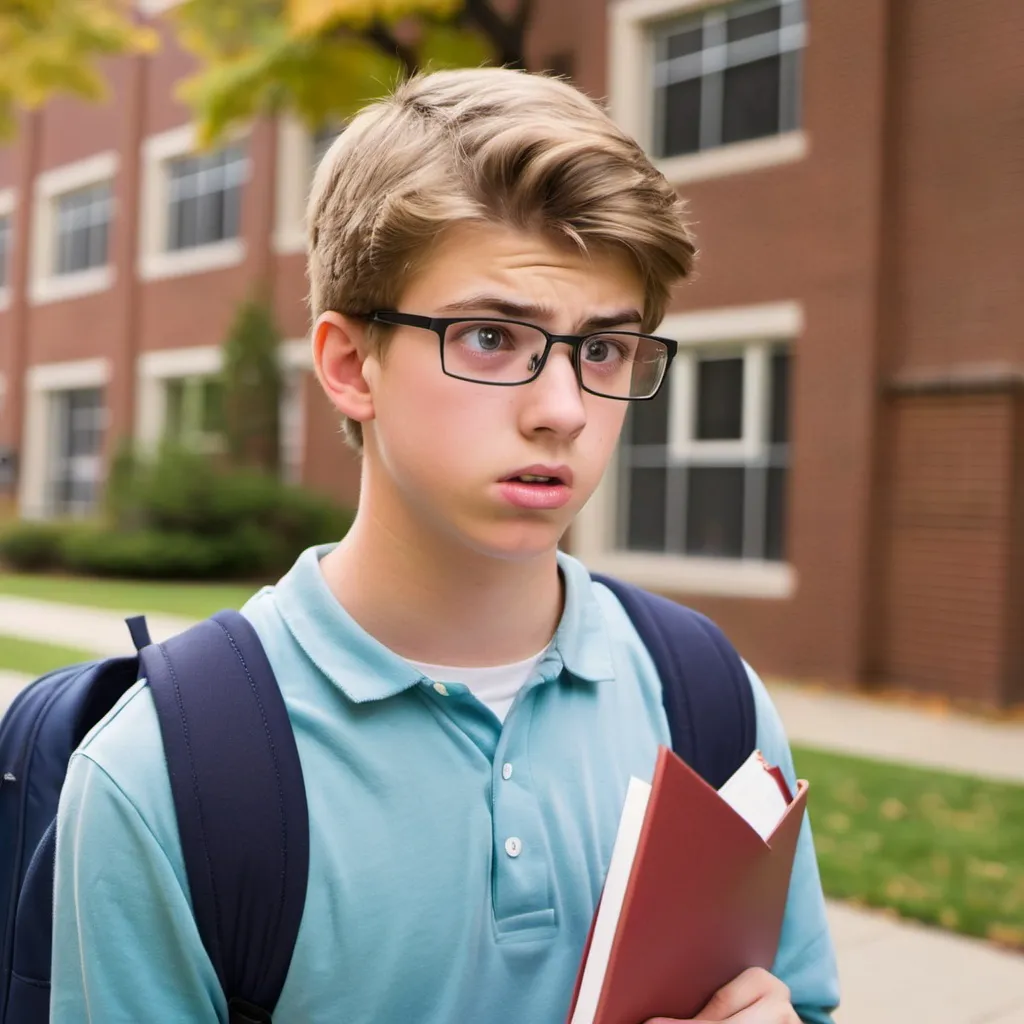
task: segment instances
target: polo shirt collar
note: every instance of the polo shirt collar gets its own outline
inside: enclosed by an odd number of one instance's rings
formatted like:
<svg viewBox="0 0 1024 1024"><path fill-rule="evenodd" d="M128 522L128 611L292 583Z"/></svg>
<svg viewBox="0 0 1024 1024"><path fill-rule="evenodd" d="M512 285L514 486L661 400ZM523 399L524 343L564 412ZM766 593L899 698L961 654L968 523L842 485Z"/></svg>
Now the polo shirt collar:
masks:
<svg viewBox="0 0 1024 1024"><path fill-rule="evenodd" d="M319 670L356 704L389 698L424 682L418 669L371 636L350 616L331 591L321 571L319 561L334 548L334 543L306 549L273 590L273 601L295 641ZM582 680L596 682L614 678L613 662L605 621L587 570L575 559L559 551L557 560L565 582L565 605L551 648L571 675Z"/></svg>

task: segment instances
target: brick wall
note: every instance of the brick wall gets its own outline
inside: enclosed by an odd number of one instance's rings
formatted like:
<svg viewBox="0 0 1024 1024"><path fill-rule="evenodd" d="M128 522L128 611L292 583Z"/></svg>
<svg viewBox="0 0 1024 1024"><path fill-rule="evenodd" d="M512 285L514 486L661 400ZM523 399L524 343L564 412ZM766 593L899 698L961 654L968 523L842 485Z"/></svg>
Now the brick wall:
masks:
<svg viewBox="0 0 1024 1024"><path fill-rule="evenodd" d="M887 417L890 451L884 484L888 497L888 531L883 543L884 563L875 611L880 621L877 675L885 683L931 691L988 704L1002 704L1006 698L1011 548L1014 512L1012 478L1017 402L1012 394L902 396L894 400Z"/></svg>

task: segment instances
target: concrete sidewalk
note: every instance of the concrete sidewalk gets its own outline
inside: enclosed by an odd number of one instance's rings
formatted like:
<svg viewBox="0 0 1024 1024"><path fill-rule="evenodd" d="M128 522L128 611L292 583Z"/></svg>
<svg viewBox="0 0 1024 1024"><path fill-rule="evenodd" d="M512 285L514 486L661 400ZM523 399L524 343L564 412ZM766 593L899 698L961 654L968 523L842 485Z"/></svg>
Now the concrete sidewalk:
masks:
<svg viewBox="0 0 1024 1024"><path fill-rule="evenodd" d="M950 711L938 712L911 707L888 700L769 682L768 686L792 743L821 749L1024 784L1024 721L989 721Z"/></svg>
<svg viewBox="0 0 1024 1024"><path fill-rule="evenodd" d="M835 1019L842 1024L1024 1024L1024 956L1000 950L991 945L893 918L887 914L830 902L829 915L839 961L843 1004ZM768 684L792 742L863 756L929 766L1024 784L1024 723L993 723L955 714L938 715L884 701L772 683ZM121 613L0 596L0 633L79 647L102 655L126 653L132 648ZM154 639L160 640L188 626L187 620L155 615L148 619ZM0 713L26 679L0 671Z"/></svg>
<svg viewBox="0 0 1024 1024"><path fill-rule="evenodd" d="M0 633L30 640L76 648L102 656L130 654L134 650L124 618L136 613L130 610L119 612L32 599L0 595ZM192 623L188 619L164 615L146 615L153 640L161 641L188 627Z"/></svg>

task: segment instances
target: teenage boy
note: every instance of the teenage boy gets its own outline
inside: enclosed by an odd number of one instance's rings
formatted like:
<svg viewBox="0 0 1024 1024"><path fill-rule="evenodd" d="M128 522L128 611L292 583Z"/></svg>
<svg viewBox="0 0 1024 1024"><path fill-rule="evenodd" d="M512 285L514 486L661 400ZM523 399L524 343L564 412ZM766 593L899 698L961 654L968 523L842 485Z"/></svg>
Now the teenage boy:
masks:
<svg viewBox="0 0 1024 1024"><path fill-rule="evenodd" d="M306 1024L563 1024L630 776L650 777L658 745L671 742L654 665L619 602L557 544L609 465L630 401L647 399L662 385L673 346L653 336L674 286L690 272L694 251L680 198L638 147L591 101L563 81L506 70L472 70L418 76L355 118L317 170L307 213L314 358L318 380L363 458L358 514L341 543L307 550L279 583L258 593L243 609L264 644L287 703L306 781L310 823L309 895L276 1020ZM61 802L57 852L52 1012L57 1024L226 1021L225 1001L195 926L152 694L141 684L132 689L74 756ZM774 972L750 970L719 992L700 1019L746 1024L827 1023L838 1000L836 973L809 827L804 823ZM781 725L761 682L749 672L757 709L757 745L793 782L793 766Z"/></svg>

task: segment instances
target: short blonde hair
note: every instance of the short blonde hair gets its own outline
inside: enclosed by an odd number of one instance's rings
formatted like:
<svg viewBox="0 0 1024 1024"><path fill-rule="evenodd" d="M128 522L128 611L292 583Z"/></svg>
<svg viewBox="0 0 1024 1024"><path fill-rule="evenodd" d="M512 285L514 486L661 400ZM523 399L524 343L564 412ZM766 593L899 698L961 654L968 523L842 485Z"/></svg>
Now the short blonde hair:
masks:
<svg viewBox="0 0 1024 1024"><path fill-rule="evenodd" d="M312 318L328 310L357 315L396 307L410 277L446 227L465 222L495 222L541 233L581 249L621 252L634 264L645 284L644 330L653 330L664 315L673 284L690 274L696 252L681 198L633 139L617 127L598 104L561 79L502 68L445 70L412 77L355 116L328 151L315 174L307 211L308 270ZM362 445L359 424L345 422L346 437L357 448Z"/></svg>

